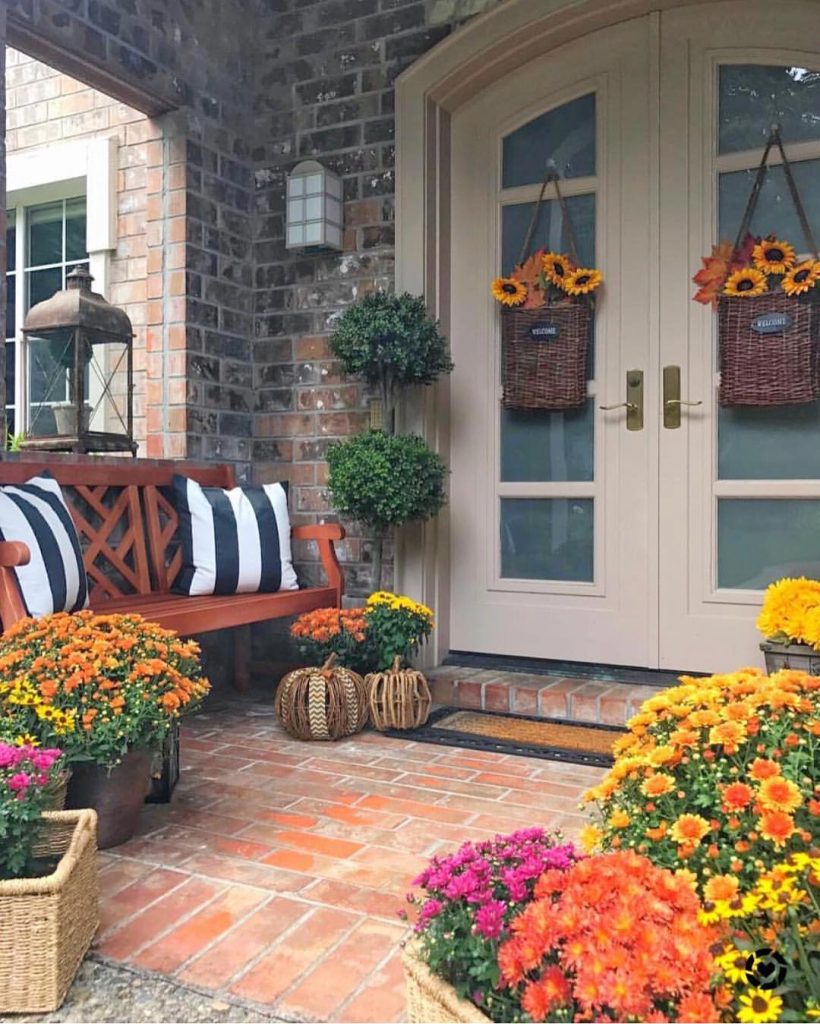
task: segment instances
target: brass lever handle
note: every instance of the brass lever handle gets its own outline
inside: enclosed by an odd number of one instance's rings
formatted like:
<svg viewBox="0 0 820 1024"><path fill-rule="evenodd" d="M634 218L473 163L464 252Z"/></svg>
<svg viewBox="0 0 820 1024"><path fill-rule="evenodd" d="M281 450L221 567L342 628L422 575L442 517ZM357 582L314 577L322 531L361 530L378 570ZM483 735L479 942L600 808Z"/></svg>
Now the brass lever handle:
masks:
<svg viewBox="0 0 820 1024"><path fill-rule="evenodd" d="M681 407L695 407L704 405L702 400L685 400L680 397L681 391L681 371L679 366L665 366L663 370L663 424L666 429L678 429L681 425Z"/></svg>
<svg viewBox="0 0 820 1024"><path fill-rule="evenodd" d="M664 406L687 406L694 407L703 405L703 401L701 400L694 401L677 399L667 399Z"/></svg>
<svg viewBox="0 0 820 1024"><path fill-rule="evenodd" d="M606 411L621 409L626 409L625 424L627 431L640 431L643 427L643 370L630 370L626 372L625 385L625 401L620 403L599 406L601 410Z"/></svg>
<svg viewBox="0 0 820 1024"><path fill-rule="evenodd" d="M624 408L634 412L638 407L635 403L629 402L623 402L611 405L603 405L598 408L604 411L609 411Z"/></svg>

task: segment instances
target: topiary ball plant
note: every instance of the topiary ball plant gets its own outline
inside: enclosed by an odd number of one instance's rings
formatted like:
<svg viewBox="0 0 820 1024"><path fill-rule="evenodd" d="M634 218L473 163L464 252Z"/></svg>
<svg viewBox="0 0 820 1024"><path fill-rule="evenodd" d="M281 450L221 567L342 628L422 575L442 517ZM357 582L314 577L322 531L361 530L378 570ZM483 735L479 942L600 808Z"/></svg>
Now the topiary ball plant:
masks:
<svg viewBox="0 0 820 1024"><path fill-rule="evenodd" d="M454 368L448 353L446 341L439 329L439 322L429 315L423 297L407 294L395 295L384 292L373 292L347 308L340 316L330 339L331 350L340 361L346 373L364 378L370 384L378 387L383 404L387 429L392 432L397 394L400 388L415 384L430 385L443 373L448 373Z"/></svg>
<svg viewBox="0 0 820 1024"><path fill-rule="evenodd" d="M371 430L330 446L327 455L329 469L328 486L334 507L339 513L370 526L375 533L376 541L373 567L374 589L381 590L381 552L384 536L388 529L416 521L425 521L438 513L445 503L444 485L446 469L440 457L417 435L394 436L379 430Z"/></svg>

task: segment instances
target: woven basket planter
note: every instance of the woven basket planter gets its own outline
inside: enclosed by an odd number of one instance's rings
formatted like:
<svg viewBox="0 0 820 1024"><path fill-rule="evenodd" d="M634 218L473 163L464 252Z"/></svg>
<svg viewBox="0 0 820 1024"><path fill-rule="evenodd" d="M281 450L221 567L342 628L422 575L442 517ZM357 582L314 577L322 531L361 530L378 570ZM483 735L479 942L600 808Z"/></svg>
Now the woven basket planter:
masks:
<svg viewBox="0 0 820 1024"><path fill-rule="evenodd" d="M535 309L506 309L501 311L503 360L503 403L506 408L559 410L579 407L585 402L587 394L587 358L591 320L591 305L587 300L558 302Z"/></svg>
<svg viewBox="0 0 820 1024"><path fill-rule="evenodd" d="M769 674L785 669L802 671L814 676L820 676L820 652L805 644L779 644L766 641L759 645L764 654L766 669Z"/></svg>
<svg viewBox="0 0 820 1024"><path fill-rule="evenodd" d="M303 740L334 740L353 734L364 728L368 717L366 688L361 676L349 669L335 664L336 658L334 653L321 668L314 667L298 669L285 675L278 686L275 702L278 716L286 731L295 738Z"/></svg>
<svg viewBox="0 0 820 1024"><path fill-rule="evenodd" d="M721 296L718 314L721 377L719 399L721 406L765 406L814 402L820 393L817 336L820 325L820 310L815 303L800 301L783 293L774 292L751 298Z"/></svg>
<svg viewBox="0 0 820 1024"><path fill-rule="evenodd" d="M403 956L403 965L406 987L407 1009L407 1019L410 1024L448 1024L452 1022L463 1022L467 1024L482 1024L491 1020L472 1003L459 997L454 989L446 982L434 975L417 955L415 944L411 942L406 946Z"/></svg>
<svg viewBox="0 0 820 1024"><path fill-rule="evenodd" d="M401 668L401 659L396 657L391 669L367 675L365 679L368 695L371 721L377 730L400 729L414 729L427 722L432 704L432 697L426 677L420 671Z"/></svg>
<svg viewBox="0 0 820 1024"><path fill-rule="evenodd" d="M98 926L98 896L96 862L96 813L92 810L46 812L43 835L34 852L37 857L61 856L53 874L37 878L0 881L0 1013L38 1013L54 1011L61 1005Z"/></svg>

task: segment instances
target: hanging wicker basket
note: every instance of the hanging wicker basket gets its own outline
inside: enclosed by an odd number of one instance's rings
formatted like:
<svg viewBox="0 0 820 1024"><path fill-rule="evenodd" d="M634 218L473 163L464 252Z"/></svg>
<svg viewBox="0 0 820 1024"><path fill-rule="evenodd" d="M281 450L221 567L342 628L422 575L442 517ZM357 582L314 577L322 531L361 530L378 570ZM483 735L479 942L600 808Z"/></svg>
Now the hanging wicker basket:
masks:
<svg viewBox="0 0 820 1024"><path fill-rule="evenodd" d="M818 373L818 307L814 302L801 301L782 292L773 292L750 298L721 296L718 311L721 372L719 398L721 406L768 406L814 402L820 393L820 381Z"/></svg>
<svg viewBox="0 0 820 1024"><path fill-rule="evenodd" d="M0 1013L42 1013L55 1011L61 1005L98 926L98 896L96 862L96 813L92 810L44 812L44 831L34 850L37 858L60 857L52 874L40 878L0 880Z"/></svg>
<svg viewBox="0 0 820 1024"><path fill-rule="evenodd" d="M334 740L359 732L367 723L367 698L365 685L361 676L349 669L336 664L336 655L332 653L323 666L298 669L285 675L279 685L276 697L277 714L287 732L295 738L303 740Z"/></svg>
<svg viewBox="0 0 820 1024"><path fill-rule="evenodd" d="M364 680L367 687L371 720L375 728L382 731L390 729L413 729L427 723L432 703L432 697L426 677L420 671L401 667L401 658L397 656L391 669L367 675Z"/></svg>
<svg viewBox="0 0 820 1024"><path fill-rule="evenodd" d="M503 403L507 409L534 409L557 410L577 408L585 402L587 394L587 363L591 324L591 302L584 300L568 300L545 305L536 309L502 309Z"/></svg>

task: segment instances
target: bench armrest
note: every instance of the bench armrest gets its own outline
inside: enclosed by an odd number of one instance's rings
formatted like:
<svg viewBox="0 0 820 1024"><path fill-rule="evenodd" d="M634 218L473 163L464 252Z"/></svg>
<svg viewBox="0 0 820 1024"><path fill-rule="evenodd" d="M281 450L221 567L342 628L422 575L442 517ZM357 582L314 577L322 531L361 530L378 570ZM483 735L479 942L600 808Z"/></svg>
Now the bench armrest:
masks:
<svg viewBox="0 0 820 1024"><path fill-rule="evenodd" d="M344 589L344 577L335 551L334 542L344 539L345 531L341 525L334 523L296 526L292 527L292 538L296 540L316 542L328 583L336 592L336 603L340 608Z"/></svg>
<svg viewBox="0 0 820 1024"><path fill-rule="evenodd" d="M30 562L31 554L27 545L22 542L6 541L0 543L0 567L12 567L25 565Z"/></svg>
<svg viewBox="0 0 820 1024"><path fill-rule="evenodd" d="M0 618L3 630L9 629L27 614L14 571L14 567L28 564L32 555L28 547L24 542L13 542L0 542Z"/></svg>

